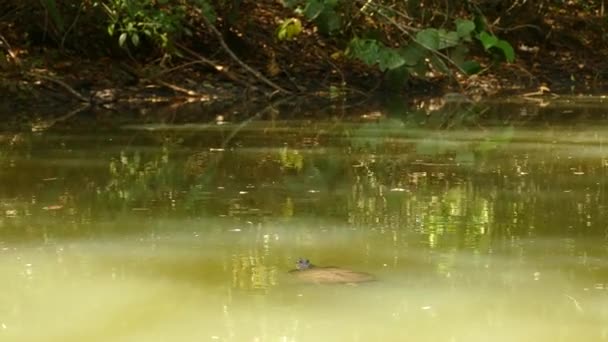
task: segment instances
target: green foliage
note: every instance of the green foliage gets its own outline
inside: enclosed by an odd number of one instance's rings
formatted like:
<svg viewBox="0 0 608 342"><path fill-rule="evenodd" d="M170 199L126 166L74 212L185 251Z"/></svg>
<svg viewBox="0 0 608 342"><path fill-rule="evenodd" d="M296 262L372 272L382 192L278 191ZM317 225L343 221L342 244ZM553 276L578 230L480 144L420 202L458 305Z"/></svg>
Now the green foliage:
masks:
<svg viewBox="0 0 608 342"><path fill-rule="evenodd" d="M503 53L505 60L510 63L514 61L515 57L515 53L513 48L509 42L500 39L489 31L487 23L483 15L477 14L474 18L473 22L466 20L467 29L474 25L474 30L476 33L475 38L480 41L480 42L486 51L490 51L493 49L497 50ZM457 25L464 25L465 23L457 20ZM475 33L471 29L470 34Z"/></svg>
<svg viewBox="0 0 608 342"><path fill-rule="evenodd" d="M383 71L397 69L406 63L405 59L400 55L398 51L392 48L384 46L381 42L373 39L365 39L353 38L351 41L347 50L347 55L360 60L369 65L376 65Z"/></svg>
<svg viewBox="0 0 608 342"><path fill-rule="evenodd" d="M333 34L339 32L342 26L342 18L338 12L340 4L340 0L286 0L285 5L290 8L294 8L295 12L303 15L306 19L315 23L320 31L325 34Z"/></svg>
<svg viewBox="0 0 608 342"><path fill-rule="evenodd" d="M460 42L460 38L458 32L454 31L448 31L441 29L428 28L420 31L416 35L415 41L429 50L441 50L452 47L457 46Z"/></svg>
<svg viewBox="0 0 608 342"><path fill-rule="evenodd" d="M402 2L391 0L363 1L329 0L283 0L284 4L293 10L296 15L288 17L278 25L274 33L278 41L293 40L302 33L303 27L301 20L307 20L315 24L318 31L327 36L329 44L333 47L345 48L345 55L387 73L387 78L398 87L399 79L403 82L410 76L425 77L441 74L450 75L454 69L469 75L482 71L481 65L470 57L469 47L480 46L493 56L511 63L515 57L514 49L509 43L494 34L479 6L470 6L457 1L449 1L445 3L449 10L443 7L443 2L423 0ZM245 39L261 39L252 35L248 30L260 21L267 23L273 16L261 11L263 18L240 15L244 7L270 9L267 3L241 0L86 0L79 2L63 2L55 0L27 0L45 19L43 39L48 36L56 43L63 45L66 38L75 40L90 36L95 47L103 47L108 44L98 39L100 35L126 49L156 49L166 53L174 52L175 42L185 36L192 36L198 28L205 28L205 22L215 23L222 32L238 32ZM90 28L85 34L78 26ZM32 32L37 33L35 26Z"/></svg>
<svg viewBox="0 0 608 342"><path fill-rule="evenodd" d="M292 169L296 171L301 171L303 167L304 159L302 155L300 154L298 150L288 148L286 145L285 147L281 149L279 154L281 167L285 169Z"/></svg>
<svg viewBox="0 0 608 342"><path fill-rule="evenodd" d="M459 18L455 20L456 27L456 31L459 38L463 39L465 41L470 41L470 38L476 27L475 23L469 20L461 19Z"/></svg>
<svg viewBox="0 0 608 342"><path fill-rule="evenodd" d="M475 61L471 60L468 60L459 65L468 75L472 75L477 73L481 71L481 67L479 63Z"/></svg>
<svg viewBox="0 0 608 342"><path fill-rule="evenodd" d="M202 17L211 23L215 23L217 16L215 5L238 9L241 0L92 0L77 1L39 0L25 0L16 12L15 21L22 22L30 39L49 40L59 45L80 46L86 49L103 47L107 42L104 36L108 33L122 47L127 49L141 46L144 42L146 47L160 48L165 52L170 52L174 42L184 36L190 36L199 25ZM8 0L17 3L18 0ZM0 5L0 12L4 9Z"/></svg>
<svg viewBox="0 0 608 342"><path fill-rule="evenodd" d="M368 65L377 67L380 71L390 73L389 77L392 84L398 84L397 79L401 77L404 82L411 74L421 77L426 77L430 71L443 74L450 74L453 68L469 75L479 73L482 69L479 63L467 57L470 45L480 43L487 52L501 52L507 62L513 62L515 55L512 46L506 41L500 39L490 32L483 15L474 12L473 20L462 18L454 18L452 29L448 26L415 28L411 23L403 23L404 18L415 22L414 18L408 18L402 13L411 13L405 4L401 5L388 1L366 2L364 7L352 9L349 2L337 0L285 0L285 4L308 20L316 24L320 31L326 33L354 33L349 37L345 55L363 62ZM403 33L399 35L387 35L390 31Z"/></svg>
<svg viewBox="0 0 608 342"><path fill-rule="evenodd" d="M302 25L300 20L296 18L291 18L282 22L279 26L275 32L275 34L278 40L290 40L296 37L301 33L302 29Z"/></svg>
<svg viewBox="0 0 608 342"><path fill-rule="evenodd" d="M510 44L506 41L500 39L494 35L486 31L483 31L478 34L476 38L481 42L485 50L489 50L495 48L499 50L503 53L505 58L507 62L513 62L515 58L514 50Z"/></svg>
<svg viewBox="0 0 608 342"><path fill-rule="evenodd" d="M175 0L159 0L155 2L147 0L112 0L102 4L109 18L108 32L111 36L118 35L118 42L121 47L126 47L129 41L133 47L139 46L142 35L147 37L164 49L170 48L173 39L181 34L191 35L191 31L185 24L188 11L193 6L202 12L211 23L217 19L214 9L207 0L196 0L186 3Z"/></svg>
<svg viewBox="0 0 608 342"><path fill-rule="evenodd" d="M127 204L140 203L138 204L150 203L158 199L164 190L169 191L175 187L174 182L183 172L170 162L170 155L171 145L167 143L158 149L156 149L150 154L144 154L138 151L121 151L119 156L110 161L109 166L109 175L105 189L99 193L107 200L125 205Z"/></svg>
<svg viewBox="0 0 608 342"><path fill-rule="evenodd" d="M452 61L468 74L476 73L481 69L478 63L464 58L465 51L464 44L471 42L475 27L473 21L463 20L456 20L456 31L450 31L443 29L428 28L418 31L413 40L403 48L397 49L386 46L377 39L363 39L356 37L351 40L347 50L347 56L361 60L368 65L377 65L381 71L399 70L399 72L391 72L391 83L395 83L397 75L402 75L404 81L410 73L422 76L431 68L439 72L446 74L450 72L448 65L442 56L436 53L442 51L453 52L456 57Z"/></svg>

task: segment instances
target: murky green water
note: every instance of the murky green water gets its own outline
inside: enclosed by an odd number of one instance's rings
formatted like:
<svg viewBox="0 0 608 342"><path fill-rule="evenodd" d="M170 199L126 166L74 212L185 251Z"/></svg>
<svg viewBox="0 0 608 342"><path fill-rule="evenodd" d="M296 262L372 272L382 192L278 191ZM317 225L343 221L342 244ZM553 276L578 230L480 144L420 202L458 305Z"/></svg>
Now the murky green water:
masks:
<svg viewBox="0 0 608 342"><path fill-rule="evenodd" d="M3 135L0 156L0 341L608 341L608 127L601 122L467 125L430 130L398 119L380 118L355 122L253 120L247 124L161 125L131 126L107 133L57 130ZM316 264L338 266L375 275L377 281L358 285L301 283L289 273L298 257L307 257Z"/></svg>

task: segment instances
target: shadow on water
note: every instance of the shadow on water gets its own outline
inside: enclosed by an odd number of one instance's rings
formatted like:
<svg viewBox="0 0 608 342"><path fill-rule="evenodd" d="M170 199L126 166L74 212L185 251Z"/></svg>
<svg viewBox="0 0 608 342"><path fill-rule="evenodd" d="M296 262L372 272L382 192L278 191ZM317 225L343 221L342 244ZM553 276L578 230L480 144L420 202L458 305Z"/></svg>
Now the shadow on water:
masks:
<svg viewBox="0 0 608 342"><path fill-rule="evenodd" d="M479 104L446 102L420 103L406 111L398 106L350 119L283 121L263 114L243 123L229 117L185 125L168 122L132 125L103 133L50 129L33 133L2 134L0 165L0 339L10 341L151 341L174 340L267 341L366 340L467 341L563 341L608 339L608 285L606 176L608 160L604 119L591 122L591 113L606 107L594 102L564 103L548 108L523 103ZM356 285L305 283L288 273L300 257L309 258L314 264L373 274L376 280ZM560 117L578 115L581 121L545 121L549 108ZM445 114L438 119L429 108Z"/></svg>

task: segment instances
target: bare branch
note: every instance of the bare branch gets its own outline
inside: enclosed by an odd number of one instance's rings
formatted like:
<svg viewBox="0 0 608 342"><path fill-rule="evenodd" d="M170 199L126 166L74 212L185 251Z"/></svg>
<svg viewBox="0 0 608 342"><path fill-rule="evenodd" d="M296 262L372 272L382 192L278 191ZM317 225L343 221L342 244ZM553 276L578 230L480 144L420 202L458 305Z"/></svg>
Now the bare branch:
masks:
<svg viewBox="0 0 608 342"><path fill-rule="evenodd" d="M282 92L287 94L291 94L292 92L288 90L281 87L270 80L256 70L252 68L240 59L236 55L228 46L225 41L222 35L212 23L203 15L202 17L206 24L217 37L221 46L228 54L228 55L247 71L252 74L258 79L264 83L268 85L277 91Z"/></svg>

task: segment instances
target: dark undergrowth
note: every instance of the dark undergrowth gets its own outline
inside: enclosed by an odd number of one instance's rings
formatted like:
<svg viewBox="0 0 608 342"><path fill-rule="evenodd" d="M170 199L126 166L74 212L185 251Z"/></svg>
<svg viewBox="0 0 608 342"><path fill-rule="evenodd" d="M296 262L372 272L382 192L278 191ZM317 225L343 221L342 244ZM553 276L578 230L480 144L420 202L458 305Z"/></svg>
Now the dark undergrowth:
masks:
<svg viewBox="0 0 608 342"><path fill-rule="evenodd" d="M75 101L93 104L106 104L121 100L187 98L230 100L312 93L329 98L389 91L413 95L454 91L478 98L502 92L523 92L542 88L560 92L602 90L606 76L608 51L605 39L607 24L602 1L535 1L394 1L288 0L282 1L212 0L108 0L102 1L8 0L0 6L0 93L14 102L28 103L32 97L49 101Z"/></svg>

